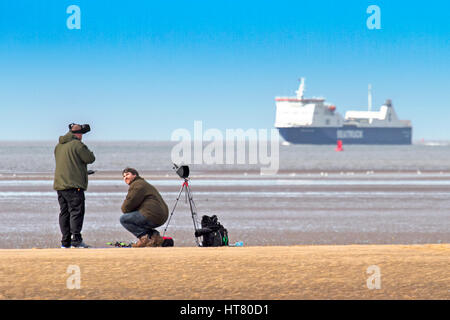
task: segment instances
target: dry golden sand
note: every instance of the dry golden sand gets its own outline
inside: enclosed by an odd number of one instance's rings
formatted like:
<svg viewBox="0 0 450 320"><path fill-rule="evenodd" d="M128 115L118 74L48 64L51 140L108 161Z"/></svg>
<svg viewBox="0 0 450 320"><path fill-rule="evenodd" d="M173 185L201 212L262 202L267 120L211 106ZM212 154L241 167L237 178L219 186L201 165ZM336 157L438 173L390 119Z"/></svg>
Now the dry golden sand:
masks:
<svg viewBox="0 0 450 320"><path fill-rule="evenodd" d="M14 249L0 250L0 299L7 299L448 299L450 295L449 263L450 259L450 244L435 244L431 245L359 245L337 246L234 247L220 248L162 248L60 249L32 249L18 250ZM366 282L370 275L366 272L370 265L379 266L381 274L381 288L369 290ZM67 280L73 279L67 270L70 264L80 267L80 289L67 289Z"/></svg>

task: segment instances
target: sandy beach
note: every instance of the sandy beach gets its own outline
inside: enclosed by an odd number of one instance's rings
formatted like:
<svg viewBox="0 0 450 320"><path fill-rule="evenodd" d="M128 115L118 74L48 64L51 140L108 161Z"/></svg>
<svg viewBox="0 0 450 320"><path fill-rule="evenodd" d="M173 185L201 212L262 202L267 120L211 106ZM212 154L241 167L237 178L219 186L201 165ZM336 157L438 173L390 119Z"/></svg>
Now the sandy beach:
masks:
<svg viewBox="0 0 450 320"><path fill-rule="evenodd" d="M428 245L359 245L337 246L272 246L205 248L122 248L98 249L0 249L0 299L6 299L163 299L251 299L446 299L450 298L450 278L448 274L448 263L450 259L450 244L432 244ZM373 273L374 267L378 268L378 274ZM77 282L80 289L74 287Z"/></svg>

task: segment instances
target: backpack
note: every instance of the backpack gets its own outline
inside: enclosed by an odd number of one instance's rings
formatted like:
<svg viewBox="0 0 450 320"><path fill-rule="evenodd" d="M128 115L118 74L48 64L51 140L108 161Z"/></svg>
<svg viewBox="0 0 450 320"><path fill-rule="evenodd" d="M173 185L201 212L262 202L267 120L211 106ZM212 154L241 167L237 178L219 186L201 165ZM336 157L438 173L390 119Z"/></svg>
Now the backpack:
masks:
<svg viewBox="0 0 450 320"><path fill-rule="evenodd" d="M195 237L203 236L202 245L204 247L209 247L228 246L228 234L227 230L219 223L216 214L210 217L205 215L202 218L201 223L202 229L197 230L195 233Z"/></svg>

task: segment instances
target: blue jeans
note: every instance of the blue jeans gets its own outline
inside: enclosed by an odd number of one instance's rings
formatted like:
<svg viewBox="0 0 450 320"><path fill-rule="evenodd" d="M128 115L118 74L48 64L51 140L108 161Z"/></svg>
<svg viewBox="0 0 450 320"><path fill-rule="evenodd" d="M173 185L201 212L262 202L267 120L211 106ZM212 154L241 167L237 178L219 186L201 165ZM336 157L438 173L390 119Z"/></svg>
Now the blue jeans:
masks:
<svg viewBox="0 0 450 320"><path fill-rule="evenodd" d="M150 236L155 232L154 228L158 227L160 225L154 225L149 221L138 211L134 211L127 213L123 214L120 218L120 222L124 228L133 234L138 238L139 238L147 234Z"/></svg>

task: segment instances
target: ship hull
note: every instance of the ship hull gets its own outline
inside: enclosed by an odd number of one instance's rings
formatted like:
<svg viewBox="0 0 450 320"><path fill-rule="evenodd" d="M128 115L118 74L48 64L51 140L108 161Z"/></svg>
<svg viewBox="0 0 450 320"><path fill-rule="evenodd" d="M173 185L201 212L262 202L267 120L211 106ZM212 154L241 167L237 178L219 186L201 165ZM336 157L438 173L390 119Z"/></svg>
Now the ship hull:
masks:
<svg viewBox="0 0 450 320"><path fill-rule="evenodd" d="M342 127L300 127L278 128L280 134L285 141L295 144L336 144L338 140L342 140L343 144L364 144L395 145L409 145L412 141L412 127L393 128L379 127L366 127L344 126Z"/></svg>

